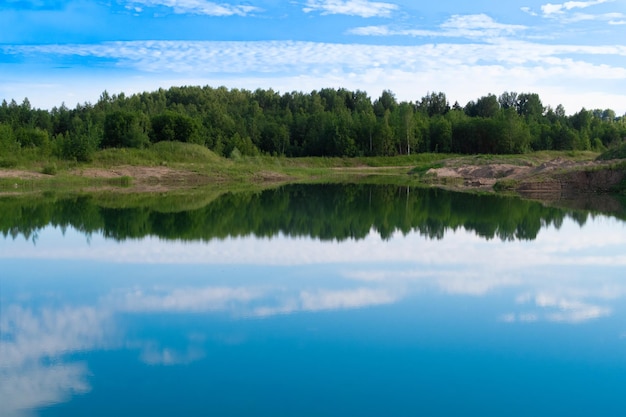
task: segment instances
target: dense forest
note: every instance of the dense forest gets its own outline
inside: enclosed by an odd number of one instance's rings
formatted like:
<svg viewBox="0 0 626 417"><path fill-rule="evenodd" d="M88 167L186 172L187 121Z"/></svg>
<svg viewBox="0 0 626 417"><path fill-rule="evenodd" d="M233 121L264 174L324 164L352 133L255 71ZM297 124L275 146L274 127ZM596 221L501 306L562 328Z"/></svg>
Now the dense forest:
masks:
<svg viewBox="0 0 626 417"><path fill-rule="evenodd" d="M29 152L41 158L51 157L88 162L97 149L116 147L142 148L159 141L177 141L201 144L223 156L268 154L291 156L374 156L433 152L470 154L483 153L507 154L543 150L602 150L626 139L626 116L617 117L613 110L582 110L568 116L562 106L544 106L538 94L509 92L481 97L462 106L458 103L450 104L444 93L430 93L415 102L398 102L393 93L386 90L374 101L364 92L341 89L324 89L309 93L295 92L280 94L272 90L249 90L203 87L177 87L133 95L110 95L105 91L95 104L85 103L70 109L64 105L48 110L32 108L27 98L21 103L3 101L0 107L0 166L10 165L11 155L17 152Z"/></svg>
<svg viewBox="0 0 626 417"><path fill-rule="evenodd" d="M124 208L101 203L93 196L77 196L65 199L49 198L3 198L0 202L0 234L16 238L20 236L36 241L38 232L49 225L63 228L72 227L86 234L102 233L105 237L120 240L154 236L170 240L208 240L239 236L271 237L281 235L295 237L303 236L323 240L363 239L375 230L384 240L399 232L404 234L416 232L430 239L441 239L448 231L462 229L472 231L485 239L520 240L534 240L542 228L551 225L558 228L566 218L571 218L582 225L588 220L589 212L548 207L540 203L504 196L457 193L431 188L410 188L392 185L347 184L301 185L296 184L260 192L227 193L200 207L193 203L189 209L179 207L171 209L163 206L163 196L153 197L159 208L152 207L144 201L136 206L128 206L128 196L124 197Z"/></svg>

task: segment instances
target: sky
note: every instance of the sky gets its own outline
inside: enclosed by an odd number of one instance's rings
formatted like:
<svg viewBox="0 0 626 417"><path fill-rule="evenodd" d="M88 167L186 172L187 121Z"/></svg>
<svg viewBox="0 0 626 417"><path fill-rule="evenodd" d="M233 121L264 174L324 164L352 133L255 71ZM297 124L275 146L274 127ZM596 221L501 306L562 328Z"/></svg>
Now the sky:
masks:
<svg viewBox="0 0 626 417"><path fill-rule="evenodd" d="M269 88L282 93L293 91L309 92L323 88L343 88L366 91L374 100L385 90L391 90L399 101L417 101L430 92L444 92L452 105L456 101L463 105L482 96L508 91L538 93L546 106L563 105L568 115L586 109L614 109L618 115L626 113L626 0L555 1L449 0L430 1L308 0L211 1L203 0L2 0L0 10L0 100L29 100L33 107L50 108L64 104L71 108L80 103L96 103L102 92L130 94L183 85L195 85L246 89Z"/></svg>

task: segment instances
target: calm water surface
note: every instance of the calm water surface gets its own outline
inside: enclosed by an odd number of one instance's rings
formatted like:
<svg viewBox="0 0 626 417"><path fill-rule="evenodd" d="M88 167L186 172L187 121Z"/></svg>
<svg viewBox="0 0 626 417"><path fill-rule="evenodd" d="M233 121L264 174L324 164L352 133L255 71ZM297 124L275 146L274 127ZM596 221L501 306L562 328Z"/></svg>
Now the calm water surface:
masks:
<svg viewBox="0 0 626 417"><path fill-rule="evenodd" d="M617 217L551 208L518 199L474 196L392 186L291 186L255 194L226 194L216 198L182 197L138 200L103 197L0 199L0 416L448 416L622 416L626 407L626 223Z"/></svg>

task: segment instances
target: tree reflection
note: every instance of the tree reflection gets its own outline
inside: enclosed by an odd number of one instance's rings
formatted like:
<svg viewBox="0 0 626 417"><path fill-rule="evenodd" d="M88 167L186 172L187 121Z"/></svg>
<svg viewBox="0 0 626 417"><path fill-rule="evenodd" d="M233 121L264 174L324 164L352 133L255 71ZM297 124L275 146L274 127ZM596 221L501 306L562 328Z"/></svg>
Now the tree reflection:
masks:
<svg viewBox="0 0 626 417"><path fill-rule="evenodd" d="M128 204L119 204L115 207L108 207L93 196L87 195L58 199L49 196L43 199L7 198L0 200L0 230L5 236L35 238L37 231L49 225L65 228L70 226L86 234L97 232L116 240L154 236L165 239L188 240L208 240L239 236L271 237L280 234L293 237L304 236L324 240L362 239L374 230L385 240L397 232L403 233L416 232L430 239L442 239L446 232L463 228L487 239L518 240L534 240L542 227L551 226L559 228L564 218L570 217L583 226L590 213L579 210L569 210L545 206L539 203L512 197L458 193L429 188L413 188L391 185L324 184L320 185L291 185L255 193L226 193L199 207L191 201L188 208L179 204L165 208L160 195L136 203L129 197Z"/></svg>

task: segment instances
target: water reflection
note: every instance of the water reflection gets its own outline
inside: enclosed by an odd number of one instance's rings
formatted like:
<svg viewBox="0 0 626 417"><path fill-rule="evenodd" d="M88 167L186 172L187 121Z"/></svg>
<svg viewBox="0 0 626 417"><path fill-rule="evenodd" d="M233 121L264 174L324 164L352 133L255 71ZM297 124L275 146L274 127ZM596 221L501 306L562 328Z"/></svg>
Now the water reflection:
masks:
<svg viewBox="0 0 626 417"><path fill-rule="evenodd" d="M110 317L106 309L82 306L68 306L58 307L42 306L35 308L25 307L2 294L2 302L0 322L0 399L3 416L16 416L31 409L57 403L68 399L74 394L83 394L90 391L90 385L87 380L88 370L86 363L65 361L65 356L76 352L98 349L111 343L111 334L105 330L111 327Z"/></svg>
<svg viewBox="0 0 626 417"><path fill-rule="evenodd" d="M488 357L512 356L512 363L534 354L542 364L551 361L567 350L573 364L609 361L610 368L626 370L623 303L626 292L626 225L619 219L553 209L517 200L488 200L464 216L451 194L444 193L444 202L423 203L424 195L408 205L434 207L404 222L389 220L410 215L391 204L377 212L355 211L354 218L374 217L329 235L322 219L308 220L309 232L301 223L306 216L293 215L295 197L283 198L283 216L260 217L229 233L220 231L217 219L208 226L199 214L173 216L148 209L141 227L129 219L122 234L103 213L127 209L106 209L91 203L83 206L92 216L89 222L77 212L65 220L54 209L32 218L50 219L52 226L38 226L36 221L13 227L7 234L26 237L0 240L0 403L6 416L31 415L57 404L61 415L82 415L74 399L113 395L113 386L148 372L159 383L158 370L169 379L166 369L184 369L177 381L191 391L190 385L219 384L219 360L230 365L227 379L243 384L254 378L249 364L256 366L274 350L281 352L280 360L307 376L327 360L317 356L320 347L331 355L358 354L372 365L380 361L401 380L421 374L432 383L440 375L426 366L415 370L400 352L409 349L437 361L455 363L454 346L472 360L475 350ZM516 208L530 217L513 221L506 216L488 227L480 222L500 211L489 206ZM265 194L247 196L244 213L273 212L252 201L268 198ZM372 415L376 408L360 395L360 404L346 404L360 415ZM351 383L362 394L374 389L366 381L376 380L357 373ZM267 366L283 378L300 383L296 375L268 360ZM334 376L341 379L355 370L336 362ZM449 371L459 385L472 380L470 375ZM170 221L182 228L182 236L169 236ZM197 400L186 411L207 410L207 403ZM201 214L228 215L210 205L203 208ZM315 210L330 216L331 203L315 205ZM347 196L359 200L370 193L358 189ZM519 394L513 389L501 393L504 402ZM412 379L406 379L391 391L403 392ZM159 397L169 394L156 391L154 413L159 415ZM327 379L307 388L322 393ZM422 385L426 397L437 395L432 386ZM480 374L495 376L496 368L485 367ZM336 200L337 213L350 205ZM217 393L226 398L233 393L224 388ZM567 333L560 339L550 325ZM385 403L400 399L388 392ZM441 359L430 357L432 351L443 352ZM108 368L112 382L102 382ZM270 407L250 402L270 414ZM274 337L281 343L263 347ZM286 394L299 398L300 393L286 390ZM141 381L127 389L140 390ZM353 232L368 225L367 233ZM527 230L519 225L541 225Z"/></svg>
<svg viewBox="0 0 626 417"><path fill-rule="evenodd" d="M65 228L71 227L87 234L98 233L117 240L155 236L163 239L186 240L205 240L243 236L272 237L278 235L311 237L323 240L361 239L369 235L372 230L385 239L398 232L402 233L417 232L432 239L441 239L446 232L463 228L487 239L498 238L504 240L534 240L541 228L552 225L558 227L567 217L582 225L587 221L590 212L581 210L564 210L517 198L491 195L482 196L448 192L442 190L380 185L329 185L293 185L256 193L226 193L207 200L203 194L180 197L156 196L148 197L87 195L61 199L50 196L43 198L14 197L0 199L0 211L4 214L0 220L0 231L6 236L16 237L21 236L36 241L40 230L49 225Z"/></svg>

